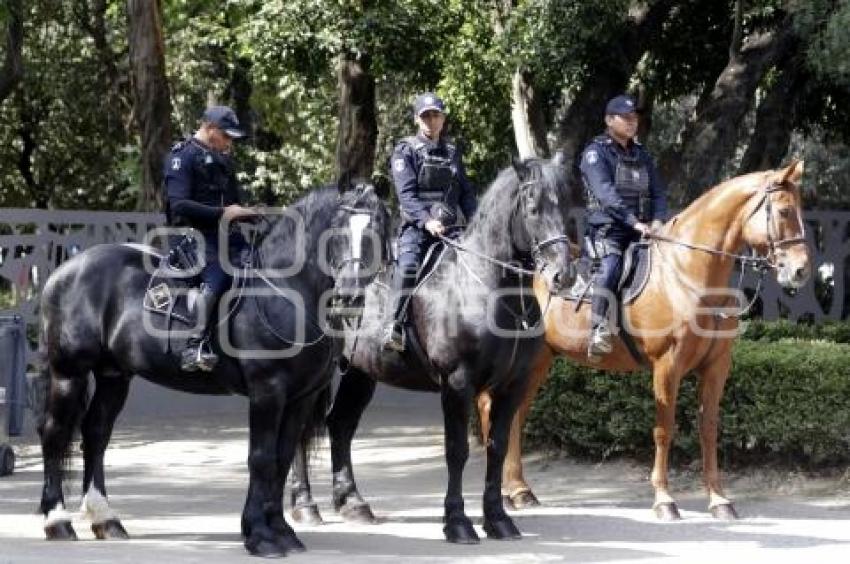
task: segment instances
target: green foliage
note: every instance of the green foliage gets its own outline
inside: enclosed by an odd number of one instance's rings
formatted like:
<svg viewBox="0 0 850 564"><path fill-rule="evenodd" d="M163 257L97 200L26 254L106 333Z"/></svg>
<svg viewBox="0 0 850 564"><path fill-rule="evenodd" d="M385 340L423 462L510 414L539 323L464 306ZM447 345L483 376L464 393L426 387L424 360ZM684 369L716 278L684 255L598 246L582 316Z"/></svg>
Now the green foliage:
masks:
<svg viewBox="0 0 850 564"><path fill-rule="evenodd" d="M850 458L850 382L844 370L850 360L850 325L838 324L795 330L791 324L752 323L734 347L732 370L721 402L719 448L724 465L736 465L772 462L793 466L810 467L847 462ZM535 401L525 431L530 444L595 459L621 455L650 460L654 452L652 437L655 413L651 379L647 373L617 375L575 366L562 359L557 361L549 379ZM687 377L682 382L677 405L677 434L672 452L677 463L688 464L700 457L697 422L697 394L695 377ZM841 343L788 339L784 335L798 335L804 338L836 338Z"/></svg>

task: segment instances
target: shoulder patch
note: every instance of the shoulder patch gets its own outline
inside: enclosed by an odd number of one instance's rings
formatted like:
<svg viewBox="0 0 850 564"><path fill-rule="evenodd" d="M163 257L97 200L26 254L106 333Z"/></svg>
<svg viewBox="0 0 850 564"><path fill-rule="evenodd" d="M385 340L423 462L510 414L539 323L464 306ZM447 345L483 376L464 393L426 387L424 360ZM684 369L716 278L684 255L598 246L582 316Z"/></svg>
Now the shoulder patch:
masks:
<svg viewBox="0 0 850 564"><path fill-rule="evenodd" d="M590 150L585 153L585 160L588 164L592 165L596 163L598 160L598 153L594 150Z"/></svg>
<svg viewBox="0 0 850 564"><path fill-rule="evenodd" d="M171 163L171 169L176 171L180 170L182 165L182 161L180 157L173 157Z"/></svg>
<svg viewBox="0 0 850 564"><path fill-rule="evenodd" d="M404 159L398 158L393 161L393 169L398 172L401 172L405 170L406 166Z"/></svg>

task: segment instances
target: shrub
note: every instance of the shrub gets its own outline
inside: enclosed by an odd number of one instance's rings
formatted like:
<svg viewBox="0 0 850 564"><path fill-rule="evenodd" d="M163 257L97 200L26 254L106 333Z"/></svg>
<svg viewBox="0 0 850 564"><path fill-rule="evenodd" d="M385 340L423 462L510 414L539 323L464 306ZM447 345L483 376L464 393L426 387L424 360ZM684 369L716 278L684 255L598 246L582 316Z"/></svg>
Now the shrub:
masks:
<svg viewBox="0 0 850 564"><path fill-rule="evenodd" d="M850 366L850 345L820 341L802 341L778 337L793 332L785 326L767 327L750 325L746 337L756 336L758 340L740 339L733 349L733 367L721 402L718 444L722 464L733 466L766 462L805 467L844 463L850 459L850 382L845 367ZM651 460L653 454L652 429L655 417L651 378L647 372L631 374L612 374L575 365L560 358L554 366L549 379L535 401L525 431L529 444L596 459L619 455ZM672 454L674 463L689 462L700 457L698 431L696 422L697 404L696 377L688 376L682 381L677 404L677 433ZM836 324L834 328L817 334L847 337L846 324Z"/></svg>

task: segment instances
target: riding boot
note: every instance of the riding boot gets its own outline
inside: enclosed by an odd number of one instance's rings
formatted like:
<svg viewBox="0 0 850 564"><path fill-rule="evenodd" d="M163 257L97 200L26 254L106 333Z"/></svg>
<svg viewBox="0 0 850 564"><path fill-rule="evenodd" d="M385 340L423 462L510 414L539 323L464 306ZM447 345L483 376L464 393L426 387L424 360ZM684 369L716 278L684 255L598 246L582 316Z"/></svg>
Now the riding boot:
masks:
<svg viewBox="0 0 850 564"><path fill-rule="evenodd" d="M197 314L197 320L196 327L188 339L187 344L181 355L181 369L188 372L199 371L209 372L213 369L218 361L218 357L214 352L208 342L208 334L219 296L208 287L204 287L198 295L195 301L195 310Z"/></svg>
<svg viewBox="0 0 850 564"><path fill-rule="evenodd" d="M593 324L589 340L587 353L588 357L591 361L596 362L600 360L602 356L609 354L613 349L612 334L607 316L608 300L606 296L602 296L594 293L591 300L591 307Z"/></svg>
<svg viewBox="0 0 850 564"><path fill-rule="evenodd" d="M400 266L393 281L393 318L385 328L383 338L383 348L403 353L405 349L404 321L408 304L410 300L410 295L416 283L416 272L412 269L405 269Z"/></svg>

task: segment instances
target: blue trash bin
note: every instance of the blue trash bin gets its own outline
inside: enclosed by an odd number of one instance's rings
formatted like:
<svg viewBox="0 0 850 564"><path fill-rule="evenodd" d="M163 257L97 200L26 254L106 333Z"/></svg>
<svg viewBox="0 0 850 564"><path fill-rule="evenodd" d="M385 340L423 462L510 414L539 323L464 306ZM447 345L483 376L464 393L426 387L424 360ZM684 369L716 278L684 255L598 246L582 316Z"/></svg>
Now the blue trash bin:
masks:
<svg viewBox="0 0 850 564"><path fill-rule="evenodd" d="M23 427L26 392L26 326L20 315L0 315L0 476L11 474L14 469L14 451L6 442L10 436L21 436Z"/></svg>

